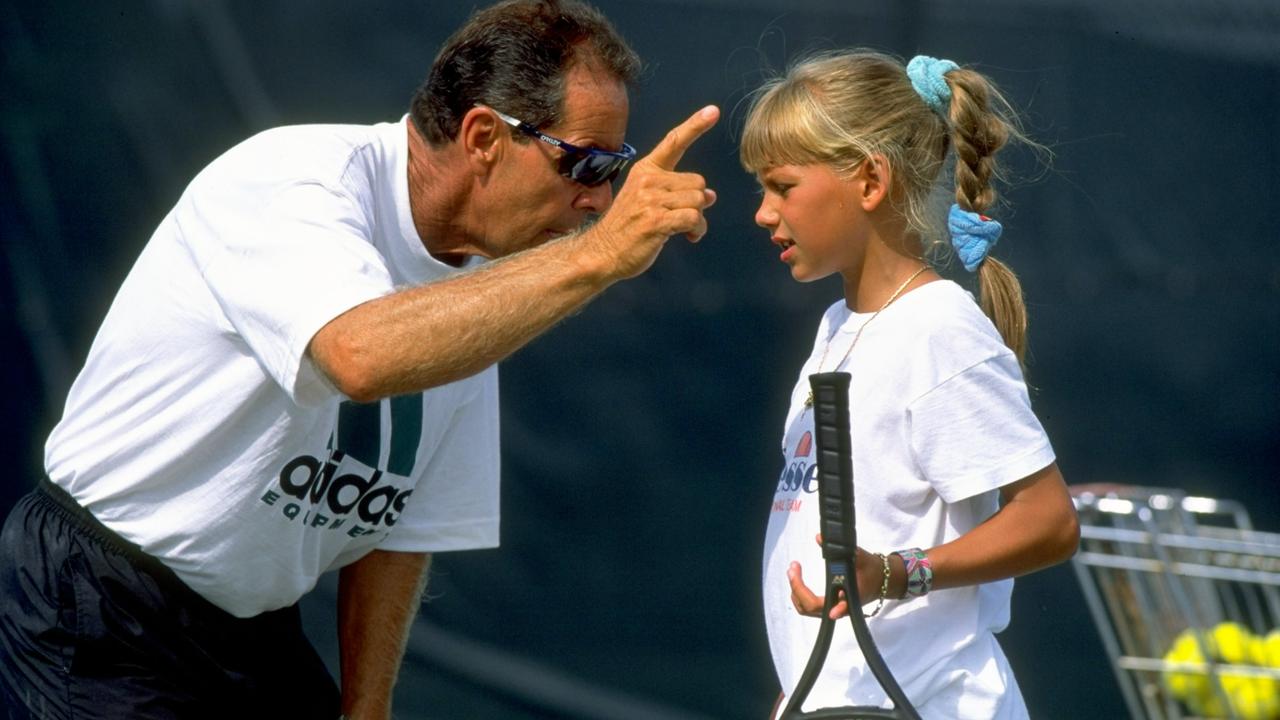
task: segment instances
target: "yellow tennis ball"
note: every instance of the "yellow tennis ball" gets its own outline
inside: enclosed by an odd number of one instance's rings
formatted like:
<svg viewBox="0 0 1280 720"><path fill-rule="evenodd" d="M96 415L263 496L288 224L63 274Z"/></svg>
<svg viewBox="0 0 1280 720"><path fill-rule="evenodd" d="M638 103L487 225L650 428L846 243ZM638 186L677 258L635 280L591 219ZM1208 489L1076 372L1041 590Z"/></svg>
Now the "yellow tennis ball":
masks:
<svg viewBox="0 0 1280 720"><path fill-rule="evenodd" d="M1193 715L1204 718L1228 718L1227 707L1212 686L1206 685L1199 693L1187 699L1185 703Z"/></svg>
<svg viewBox="0 0 1280 720"><path fill-rule="evenodd" d="M1226 662L1236 664L1249 662L1251 658L1251 646L1254 635L1246 628L1237 622L1222 622L1214 627L1211 634L1213 648L1209 650L1218 658Z"/></svg>
<svg viewBox="0 0 1280 720"><path fill-rule="evenodd" d="M1268 678L1251 677L1238 675L1224 674L1220 679L1224 691L1227 697L1234 715L1242 720L1273 720L1280 712L1280 694L1278 694L1275 681Z"/></svg>
<svg viewBox="0 0 1280 720"><path fill-rule="evenodd" d="M1267 659L1267 650L1264 636L1255 636L1250 639L1248 647L1248 662L1252 664L1264 666L1268 664Z"/></svg>
<svg viewBox="0 0 1280 720"><path fill-rule="evenodd" d="M1174 697L1189 703L1212 690L1208 676L1202 672L1169 669L1162 672L1162 677L1166 686ZM1171 663L1188 663L1203 668L1207 668L1195 631L1188 629L1178 635L1164 656L1165 661ZM1208 639L1201 632L1201 640Z"/></svg>
<svg viewBox="0 0 1280 720"><path fill-rule="evenodd" d="M1280 629L1274 629L1265 636L1260 638L1261 650L1255 660L1259 664L1266 665L1273 668L1280 668ZM1255 646L1255 652L1257 652L1257 646Z"/></svg>

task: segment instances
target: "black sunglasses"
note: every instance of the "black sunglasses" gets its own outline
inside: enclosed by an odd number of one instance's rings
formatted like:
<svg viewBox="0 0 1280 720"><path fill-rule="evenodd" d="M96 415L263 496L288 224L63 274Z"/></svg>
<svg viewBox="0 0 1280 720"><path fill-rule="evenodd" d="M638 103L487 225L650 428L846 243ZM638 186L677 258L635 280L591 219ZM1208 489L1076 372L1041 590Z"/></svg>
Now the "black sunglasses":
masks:
<svg viewBox="0 0 1280 720"><path fill-rule="evenodd" d="M538 139L563 151L559 161L558 173L584 186L593 187L613 180L626 165L636 158L637 152L630 144L623 143L621 153L593 148L580 147L541 132L531 125L489 107L504 122L525 134Z"/></svg>

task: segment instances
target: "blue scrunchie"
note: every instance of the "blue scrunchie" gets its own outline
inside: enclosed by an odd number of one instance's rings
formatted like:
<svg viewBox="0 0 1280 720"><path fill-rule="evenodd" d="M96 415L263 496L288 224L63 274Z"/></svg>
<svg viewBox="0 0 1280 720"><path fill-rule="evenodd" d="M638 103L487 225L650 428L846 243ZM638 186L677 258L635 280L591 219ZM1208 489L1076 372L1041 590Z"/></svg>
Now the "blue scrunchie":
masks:
<svg viewBox="0 0 1280 720"><path fill-rule="evenodd" d="M950 209L948 220L948 227L953 246L966 271L975 272L998 240L1002 231L1002 225L997 221L974 212L964 211L957 204L953 204Z"/></svg>
<svg viewBox="0 0 1280 720"><path fill-rule="evenodd" d="M945 73L958 68L957 64L949 60L932 58L928 56L918 55L911 59L906 67L906 71L914 89L933 110L946 116L951 100L951 91L944 77Z"/></svg>

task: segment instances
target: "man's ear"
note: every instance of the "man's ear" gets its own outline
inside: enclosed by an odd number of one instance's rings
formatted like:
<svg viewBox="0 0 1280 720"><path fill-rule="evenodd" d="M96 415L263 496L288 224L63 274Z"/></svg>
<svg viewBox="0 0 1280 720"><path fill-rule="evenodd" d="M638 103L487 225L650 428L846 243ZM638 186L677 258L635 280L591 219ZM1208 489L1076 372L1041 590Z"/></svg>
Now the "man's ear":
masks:
<svg viewBox="0 0 1280 720"><path fill-rule="evenodd" d="M505 142L509 137L505 126L492 110L478 106L472 108L464 115L458 135L458 139L469 166L477 175L487 175L500 157L505 148Z"/></svg>
<svg viewBox="0 0 1280 720"><path fill-rule="evenodd" d="M857 184L859 202L863 210L867 212L873 211L888 197L892 183L892 170L883 154L873 154L865 159L858 167L853 178Z"/></svg>

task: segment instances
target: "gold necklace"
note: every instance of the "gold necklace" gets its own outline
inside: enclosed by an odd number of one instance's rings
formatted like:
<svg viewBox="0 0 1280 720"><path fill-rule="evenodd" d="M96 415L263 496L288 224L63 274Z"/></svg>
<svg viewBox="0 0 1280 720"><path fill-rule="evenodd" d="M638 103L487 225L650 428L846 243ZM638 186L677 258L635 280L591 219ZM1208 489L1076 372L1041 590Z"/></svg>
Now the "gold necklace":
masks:
<svg viewBox="0 0 1280 720"><path fill-rule="evenodd" d="M911 282L928 269L928 265L924 265L914 273L894 291L886 302L865 322L859 328L844 355L832 370L838 369L848 358L866 326L870 324L883 311L898 298ZM818 372L821 372L831 345L830 339L824 347L824 351L818 366ZM812 390L810 390L803 406L807 409L812 407L814 399Z"/></svg>

